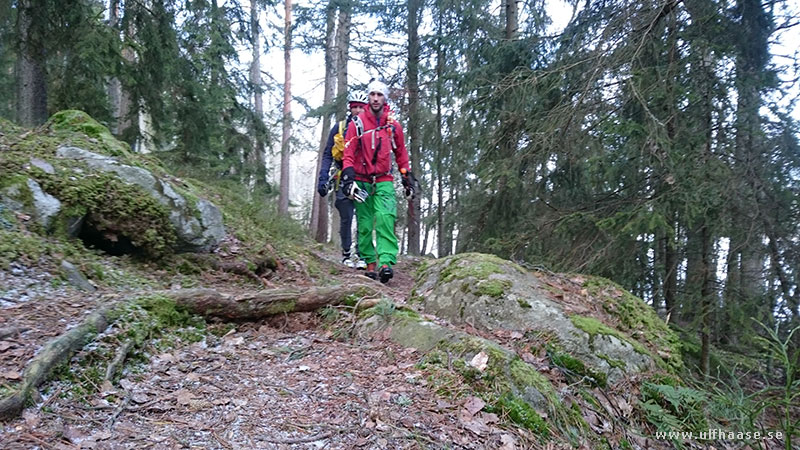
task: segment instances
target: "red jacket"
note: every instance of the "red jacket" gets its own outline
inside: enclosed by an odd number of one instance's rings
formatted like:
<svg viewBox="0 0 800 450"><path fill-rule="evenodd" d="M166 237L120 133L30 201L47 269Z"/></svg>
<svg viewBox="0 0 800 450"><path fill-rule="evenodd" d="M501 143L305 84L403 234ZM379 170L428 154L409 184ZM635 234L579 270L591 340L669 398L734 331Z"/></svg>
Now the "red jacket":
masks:
<svg viewBox="0 0 800 450"><path fill-rule="evenodd" d="M363 133L359 139L355 122L351 120L345 135L345 145L343 153L343 168L353 167L356 180L372 182L374 177L374 181L392 181L393 177L391 173L391 152L394 151L397 165L400 169L409 169L409 157L405 146L402 126L394 119L388 106L384 104L384 110L380 118L380 123L376 122L376 118L369 106L358 117L363 124ZM393 150L392 139L396 142ZM373 131L382 127L379 131Z"/></svg>

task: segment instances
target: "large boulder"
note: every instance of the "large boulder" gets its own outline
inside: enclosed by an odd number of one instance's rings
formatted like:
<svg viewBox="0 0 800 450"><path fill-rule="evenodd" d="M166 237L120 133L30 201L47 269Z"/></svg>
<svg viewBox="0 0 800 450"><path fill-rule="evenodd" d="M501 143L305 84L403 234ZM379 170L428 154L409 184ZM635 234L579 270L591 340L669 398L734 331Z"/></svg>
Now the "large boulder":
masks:
<svg viewBox="0 0 800 450"><path fill-rule="evenodd" d="M562 276L531 271L511 262L489 255L469 253L456 255L427 263L419 270L412 301L419 301L424 312L446 319L455 324L465 324L492 332L513 332L520 340L535 336L539 342L544 335L552 353L562 360L579 366L600 383L614 383L626 375L655 369L678 370L682 365L677 347L678 339L646 304L607 280L580 276Z"/></svg>
<svg viewBox="0 0 800 450"><path fill-rule="evenodd" d="M188 198L178 192L170 183L155 176L149 171L140 167L122 164L116 158L95 153L77 147L64 146L57 148L56 157L68 159L84 162L91 169L114 174L123 181L140 187L168 209L169 219L175 229L177 238L176 249L180 251L208 251L217 246L225 234L221 213L217 207L206 200L198 198Z"/></svg>

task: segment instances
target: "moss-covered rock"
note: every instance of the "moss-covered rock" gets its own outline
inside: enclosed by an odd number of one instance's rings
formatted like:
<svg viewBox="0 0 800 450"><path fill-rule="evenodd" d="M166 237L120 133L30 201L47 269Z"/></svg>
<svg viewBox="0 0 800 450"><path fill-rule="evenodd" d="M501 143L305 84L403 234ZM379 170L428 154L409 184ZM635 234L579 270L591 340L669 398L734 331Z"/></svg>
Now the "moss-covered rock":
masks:
<svg viewBox="0 0 800 450"><path fill-rule="evenodd" d="M392 313L373 312L360 322L360 333L370 335L382 332L395 342L406 347L413 347L423 354L420 367L434 374L434 379L447 380L456 376L471 386L477 394L484 398L490 411L496 411L516 424L527 428L542 436L548 436L551 427L565 425L573 419L565 409L557 393L548 379L510 350L492 341L474 336L427 321L414 314L404 314L395 307ZM479 354L486 355L486 368L472 366L472 360Z"/></svg>
<svg viewBox="0 0 800 450"><path fill-rule="evenodd" d="M629 374L659 368L676 371L682 367L679 352L673 351L678 339L642 301L595 278L589 278L583 294L570 295L570 304L563 303L567 293L542 281L537 274L496 256L468 253L428 262L418 274L414 294L424 312L436 315L456 323L467 323L490 331L505 330L515 331L525 335L531 331L544 331L553 336L553 341L561 350L560 362L575 369L582 365L579 371L598 384L613 383ZM608 310L642 316L621 318L611 314ZM596 304L602 300L603 310L597 311ZM594 318L594 311L601 313Z"/></svg>
<svg viewBox="0 0 800 450"><path fill-rule="evenodd" d="M45 126L54 131L60 131L81 134L96 141L98 145L95 149L100 150L106 155L115 157L130 156L130 147L127 143L117 140L106 127L99 123L90 116L84 112L79 110L64 110L56 113L50 117Z"/></svg>

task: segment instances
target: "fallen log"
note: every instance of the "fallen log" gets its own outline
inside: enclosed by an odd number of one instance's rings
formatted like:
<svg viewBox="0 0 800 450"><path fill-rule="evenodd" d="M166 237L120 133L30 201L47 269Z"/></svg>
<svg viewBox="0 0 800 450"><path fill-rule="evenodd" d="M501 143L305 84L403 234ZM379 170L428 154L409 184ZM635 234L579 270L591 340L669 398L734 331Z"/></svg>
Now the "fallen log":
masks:
<svg viewBox="0 0 800 450"><path fill-rule="evenodd" d="M380 291L375 287L363 284L351 284L353 285L312 288L303 290L297 289L277 289L235 296L223 294L211 289L192 289L160 292L193 313L205 316L211 316L231 320L253 320L277 314L293 312L312 311L330 305L338 305L350 298L364 297L378 295Z"/></svg>
<svg viewBox="0 0 800 450"><path fill-rule="evenodd" d="M95 335L105 330L110 320L110 314L116 306L116 302L105 304L92 313L79 325L47 343L37 355L32 359L23 372L23 380L12 394L0 400L0 420L8 419L16 416L22 412L24 406L34 389L41 385L58 365L68 360L71 355L92 340Z"/></svg>

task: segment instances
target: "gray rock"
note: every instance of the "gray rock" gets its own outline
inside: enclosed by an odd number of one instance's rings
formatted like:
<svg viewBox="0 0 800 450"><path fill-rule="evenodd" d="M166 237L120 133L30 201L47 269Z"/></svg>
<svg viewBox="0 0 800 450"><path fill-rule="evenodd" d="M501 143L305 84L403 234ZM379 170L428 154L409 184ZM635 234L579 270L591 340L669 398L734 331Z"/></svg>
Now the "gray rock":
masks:
<svg viewBox="0 0 800 450"><path fill-rule="evenodd" d="M32 179L26 179L25 184L19 183L6 187L0 194L0 200L5 206L14 211L32 216L36 222L40 224L46 229L50 226L52 218L57 215L61 208L61 202L53 196L44 192L36 181Z"/></svg>
<svg viewBox="0 0 800 450"><path fill-rule="evenodd" d="M490 331L509 330L524 333L530 331L544 331L556 337L559 345L567 353L592 369L606 374L609 383L615 383L627 373L640 372L654 369L656 365L650 355L640 353L631 343L609 334L597 334L593 336L576 326L569 317L576 314L574 308L568 313L564 306L553 299L553 294L546 289L535 275L510 262L490 255L472 254L461 254L438 260L426 267L415 288L416 295L423 298L423 311L446 319L457 324L467 324Z"/></svg>
<svg viewBox="0 0 800 450"><path fill-rule="evenodd" d="M91 284L79 269L72 264L65 260L61 261L61 271L63 276L69 284L81 290L89 292L93 292L96 290L95 286Z"/></svg>
<svg viewBox="0 0 800 450"><path fill-rule="evenodd" d="M42 170L46 173L50 174L54 174L55 170L53 166L46 161L38 158L33 158L30 160L30 164Z"/></svg>
<svg viewBox="0 0 800 450"><path fill-rule="evenodd" d="M43 227L48 228L50 225L52 218L58 214L61 209L61 202L55 197L44 192L36 181L29 179L27 181L27 185L31 192L33 197L34 217Z"/></svg>
<svg viewBox="0 0 800 450"><path fill-rule="evenodd" d="M224 237L225 232L222 220L222 215L218 208L208 201L200 199L194 205L179 193L167 182L156 177L148 171L142 168L121 164L114 158L98 154L76 147L61 146L57 150L57 157L83 161L91 168L102 171L115 173L124 182L137 185L141 187L169 210L169 220L175 228L177 237L176 250L181 251L209 251L216 247Z"/></svg>

